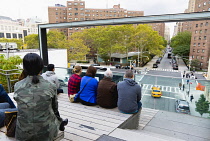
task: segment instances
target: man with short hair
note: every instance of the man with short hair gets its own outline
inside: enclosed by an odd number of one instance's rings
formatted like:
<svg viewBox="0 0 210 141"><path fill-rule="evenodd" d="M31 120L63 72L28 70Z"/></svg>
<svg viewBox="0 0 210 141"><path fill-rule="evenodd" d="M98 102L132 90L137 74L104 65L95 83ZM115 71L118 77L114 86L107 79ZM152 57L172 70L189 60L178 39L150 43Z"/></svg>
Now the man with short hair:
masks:
<svg viewBox="0 0 210 141"><path fill-rule="evenodd" d="M57 94L62 93L63 93L63 89L58 89L60 88L60 84L58 79L57 76L56 77L54 70L55 72L54 64L48 64L47 69L49 70L47 71L46 72L42 74L42 77L46 80L47 80L53 84L55 84L57 88Z"/></svg>
<svg viewBox="0 0 210 141"><path fill-rule="evenodd" d="M105 108L113 108L117 107L117 100L118 98L117 87L116 83L112 81L113 75L112 71L110 70L106 70L104 74L104 78L101 80L99 82L97 90L97 104L102 107Z"/></svg>
<svg viewBox="0 0 210 141"><path fill-rule="evenodd" d="M127 70L124 77L124 81L120 82L117 84L118 96L118 109L123 113L130 114L137 113L141 107L142 105L140 101L141 99L141 89L140 85L133 80L134 76L133 71L131 70Z"/></svg>

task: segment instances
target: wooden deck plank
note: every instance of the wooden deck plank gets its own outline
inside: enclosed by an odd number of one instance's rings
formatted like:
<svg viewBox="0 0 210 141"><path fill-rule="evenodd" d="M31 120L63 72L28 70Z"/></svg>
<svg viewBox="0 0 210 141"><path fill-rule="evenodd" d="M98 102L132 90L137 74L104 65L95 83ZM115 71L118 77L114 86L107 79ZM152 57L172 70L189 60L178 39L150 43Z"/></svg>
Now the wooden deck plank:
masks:
<svg viewBox="0 0 210 141"><path fill-rule="evenodd" d="M73 114L82 115L80 116L84 115L88 117L88 116L92 117L96 119L101 119L102 115L104 120L108 120L109 122L118 123L119 123L125 120L126 119L128 118L122 117L121 117L113 115L113 118L112 115L103 114L103 112L102 111L98 112L100 111L86 110L85 106L80 108L78 108L66 105L59 104L59 110ZM92 116L93 114L94 116L94 117ZM93 107L92 109L94 109Z"/></svg>
<svg viewBox="0 0 210 141"><path fill-rule="evenodd" d="M82 116L78 115L73 115L73 114L61 111L60 110L61 117L65 117L69 118L67 117L77 118L77 119L86 121L91 122L102 125L107 126L114 128L115 128L120 124L115 123L111 123L107 121L104 121L99 119L95 119L91 117ZM103 117L100 118L103 119ZM70 121L70 118L69 119Z"/></svg>

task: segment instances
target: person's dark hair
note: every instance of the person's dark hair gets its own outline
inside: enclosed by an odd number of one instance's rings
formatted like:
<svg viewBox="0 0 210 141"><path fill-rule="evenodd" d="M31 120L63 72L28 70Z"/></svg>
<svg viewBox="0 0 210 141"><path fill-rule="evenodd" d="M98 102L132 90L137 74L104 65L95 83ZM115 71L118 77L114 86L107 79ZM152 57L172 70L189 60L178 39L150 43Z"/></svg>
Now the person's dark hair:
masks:
<svg viewBox="0 0 210 141"><path fill-rule="evenodd" d="M127 70L125 73L125 77L128 78L132 78L133 76L133 71L131 70Z"/></svg>
<svg viewBox="0 0 210 141"><path fill-rule="evenodd" d="M44 64L43 66L43 61L41 57L37 54L33 53L29 53L25 55L23 59L23 65L24 73L30 76L33 76L32 81L32 83L36 84L39 83L39 80L37 76L43 68Z"/></svg>
<svg viewBox="0 0 210 141"><path fill-rule="evenodd" d="M23 70L21 74L18 79L19 79L19 81L27 77L27 75L26 71Z"/></svg>
<svg viewBox="0 0 210 141"><path fill-rule="evenodd" d="M47 68L49 72L50 71L53 71L54 67L54 64L48 64Z"/></svg>
<svg viewBox="0 0 210 141"><path fill-rule="evenodd" d="M86 72L86 76L95 77L97 69L95 67L91 66L89 66Z"/></svg>

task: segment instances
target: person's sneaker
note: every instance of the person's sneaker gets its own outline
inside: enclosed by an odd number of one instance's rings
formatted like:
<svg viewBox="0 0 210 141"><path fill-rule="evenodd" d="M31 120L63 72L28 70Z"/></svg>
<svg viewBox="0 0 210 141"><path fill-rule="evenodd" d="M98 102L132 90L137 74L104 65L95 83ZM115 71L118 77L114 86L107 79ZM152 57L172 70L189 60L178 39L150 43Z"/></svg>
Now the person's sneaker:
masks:
<svg viewBox="0 0 210 141"><path fill-rule="evenodd" d="M61 122L59 130L62 131L66 130L65 129L64 125L65 127L68 123L68 119L66 119Z"/></svg>

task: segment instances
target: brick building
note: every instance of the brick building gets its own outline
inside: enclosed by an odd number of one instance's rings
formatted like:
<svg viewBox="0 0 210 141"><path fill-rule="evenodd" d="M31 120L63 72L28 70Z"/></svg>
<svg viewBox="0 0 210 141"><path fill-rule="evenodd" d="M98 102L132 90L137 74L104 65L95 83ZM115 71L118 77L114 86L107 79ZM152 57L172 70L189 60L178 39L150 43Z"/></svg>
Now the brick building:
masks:
<svg viewBox="0 0 210 141"><path fill-rule="evenodd" d="M129 11L120 7L120 4L116 5L113 6L113 8L107 9L100 9L86 8L85 5L85 1L77 0L73 0L75 1L67 1L67 6L56 4L52 7L48 7L48 13L49 23L54 23L71 22L75 21L94 20L104 19L117 18L130 17L139 16L143 16L145 12L141 11ZM72 33L80 31L86 28L92 28L90 27L77 27L73 28L59 29L61 31L65 33L65 35L69 36L73 34Z"/></svg>

